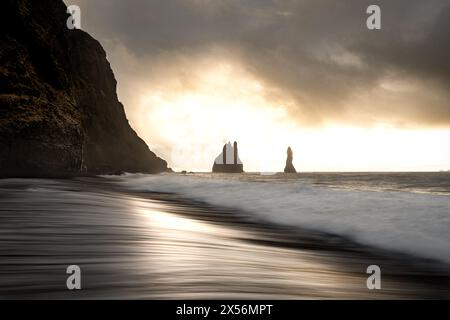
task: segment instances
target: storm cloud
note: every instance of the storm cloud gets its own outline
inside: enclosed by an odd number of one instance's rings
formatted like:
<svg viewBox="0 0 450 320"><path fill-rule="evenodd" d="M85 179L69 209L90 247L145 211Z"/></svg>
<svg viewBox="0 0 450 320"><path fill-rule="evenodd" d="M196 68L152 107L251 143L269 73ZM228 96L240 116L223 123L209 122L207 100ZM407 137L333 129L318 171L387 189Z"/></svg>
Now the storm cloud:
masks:
<svg viewBox="0 0 450 320"><path fill-rule="evenodd" d="M448 127L450 123L450 4L448 0L387 0L381 1L349 0L345 1L319 0L159 0L152 1L138 0L65 0L66 4L78 4L82 10L82 27L100 41L105 48L118 78L124 100L131 99L132 93L126 82L131 78L158 82L159 77L175 77L181 86L195 87L195 76L191 69L197 64L214 61L230 61L264 85L266 98L285 108L300 125L316 126L326 123L341 123L363 126L382 124L397 127ZM372 3L381 7L382 30L368 30L366 26L366 9Z"/></svg>

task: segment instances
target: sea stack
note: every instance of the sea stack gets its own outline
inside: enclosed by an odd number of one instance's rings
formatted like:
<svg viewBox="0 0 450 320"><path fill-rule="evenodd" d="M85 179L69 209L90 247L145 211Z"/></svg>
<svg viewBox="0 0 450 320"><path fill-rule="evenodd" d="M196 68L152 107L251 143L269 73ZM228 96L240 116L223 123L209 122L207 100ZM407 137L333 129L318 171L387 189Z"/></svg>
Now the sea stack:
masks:
<svg viewBox="0 0 450 320"><path fill-rule="evenodd" d="M239 173L243 172L243 164L239 158L238 153L237 142L235 141L233 145L229 142L223 146L222 153L217 156L215 160L213 165L212 172L229 173Z"/></svg>
<svg viewBox="0 0 450 320"><path fill-rule="evenodd" d="M293 159L293 153L291 148L289 146L287 150L287 155L286 164L284 170L285 173L296 173L296 170L292 163Z"/></svg>

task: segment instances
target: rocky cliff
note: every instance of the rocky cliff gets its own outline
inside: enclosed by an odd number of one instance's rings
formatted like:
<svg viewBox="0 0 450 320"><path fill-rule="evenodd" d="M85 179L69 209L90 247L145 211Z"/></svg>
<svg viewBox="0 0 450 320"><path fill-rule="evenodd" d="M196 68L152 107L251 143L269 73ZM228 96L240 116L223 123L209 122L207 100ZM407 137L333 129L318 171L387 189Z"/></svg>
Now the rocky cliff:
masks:
<svg viewBox="0 0 450 320"><path fill-rule="evenodd" d="M122 105L118 100L116 92L116 81L103 49L98 42L82 30L69 30L66 26L67 15L65 6L62 1L48 0L2 0L0 7L0 134L0 177L13 176L66 176L89 174L116 173L121 171L155 173L167 170L167 163L155 155L129 125Z"/></svg>

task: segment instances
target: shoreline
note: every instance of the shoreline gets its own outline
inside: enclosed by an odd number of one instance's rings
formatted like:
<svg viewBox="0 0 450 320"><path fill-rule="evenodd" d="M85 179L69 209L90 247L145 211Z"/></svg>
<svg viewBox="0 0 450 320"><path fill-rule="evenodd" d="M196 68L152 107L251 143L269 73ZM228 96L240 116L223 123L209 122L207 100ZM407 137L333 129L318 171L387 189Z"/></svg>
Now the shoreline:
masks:
<svg viewBox="0 0 450 320"><path fill-rule="evenodd" d="M138 192L127 189L103 178L96 177L65 180L45 180L50 186L52 181L57 181L61 186L53 186L61 194L42 192L49 197L62 197L55 200L62 201L69 196L81 197L86 196L105 201L105 205L89 204L82 198L71 211L88 216L96 215L110 224L110 220L119 219L116 227L101 226L102 232L95 231L89 232L89 228L100 228L87 222L81 231L87 234L86 238L79 238L75 231L75 239L82 241L81 247L93 251L100 250L97 243L102 243L106 252L115 252L116 246L123 247L124 257L106 254L104 260L113 260L112 264L105 264L98 258L90 257L92 271L86 275L93 282L91 288L87 287L79 298L133 298L144 299L149 298L164 299L182 298L243 299L261 298L278 299L343 299L347 298L366 299L450 299L450 275L446 264L361 245L345 238L310 230L272 225L253 219L244 212L210 205L198 201L182 198L175 194ZM6 297L57 298L72 298L63 288L50 286L38 294L33 294L24 290ZM373 264L381 266L382 275L382 290L368 290L366 286L366 268ZM20 216L21 210L19 202L29 201L29 205L38 206L41 200L12 193L17 197L18 210L14 213ZM120 283L107 281L99 269L99 265L121 278ZM45 261L37 261L31 257L28 267L16 262L15 269L24 268L24 272L35 271L33 263L46 265ZM48 206L50 218L62 211L60 207L54 208L43 200L42 205ZM10 266L7 262L0 262L0 272L5 273ZM73 222L61 221L65 228L77 226ZM54 254L58 264L63 264L59 251ZM130 237L140 239L133 245L128 243ZM58 240L63 247L67 247L67 239ZM0 257L10 259L3 248ZM146 283L146 289L142 293L141 282ZM0 201L0 211L7 212ZM0 296L5 298L5 293L0 288ZM128 264L127 270L121 268L122 264ZM122 230L128 223L130 230ZM151 220L141 220L143 215ZM127 294L120 291L125 286ZM69 252L78 249L70 247ZM14 287L14 283L10 283L9 288ZM142 264L143 259L150 262ZM24 207L24 212L31 209ZM33 225L40 222L32 221Z"/></svg>
<svg viewBox="0 0 450 320"><path fill-rule="evenodd" d="M395 281L400 277L407 284L435 288L439 291L431 294L431 299L450 299L450 265L440 260L419 257L397 251L369 246L343 236L305 228L284 226L254 219L254 217L240 210L215 206L201 201L181 197L174 193L145 192L131 191L131 194L138 194L144 198L178 204L195 209L182 212L174 211L174 213L225 225L231 228L238 226L245 230L259 234L262 238L250 239L245 240L257 244L297 250L306 250L326 256L338 258L345 269L351 272L360 273L363 279L369 276L360 268L374 264L384 265L388 277ZM378 298L378 294L374 290L374 295ZM420 292L417 298L422 298Z"/></svg>

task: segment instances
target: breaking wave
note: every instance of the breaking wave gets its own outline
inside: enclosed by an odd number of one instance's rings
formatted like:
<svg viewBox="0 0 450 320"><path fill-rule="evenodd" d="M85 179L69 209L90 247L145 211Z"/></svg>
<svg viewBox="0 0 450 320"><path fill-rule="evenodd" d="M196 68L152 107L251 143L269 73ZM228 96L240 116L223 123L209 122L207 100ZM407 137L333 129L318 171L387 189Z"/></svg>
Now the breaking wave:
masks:
<svg viewBox="0 0 450 320"><path fill-rule="evenodd" d="M405 192L375 192L351 190L338 190L330 188L314 186L303 181L292 180L279 182L252 182L221 178L209 178L190 175L167 174L156 175L128 174L120 177L110 177L132 189L142 191L176 193L184 197L199 200L214 205L239 209L251 214L256 218L270 223L302 227L348 237L362 244L403 252L415 256L440 260L450 263L450 196L411 193Z"/></svg>

